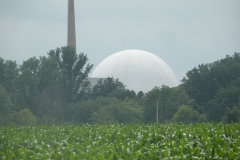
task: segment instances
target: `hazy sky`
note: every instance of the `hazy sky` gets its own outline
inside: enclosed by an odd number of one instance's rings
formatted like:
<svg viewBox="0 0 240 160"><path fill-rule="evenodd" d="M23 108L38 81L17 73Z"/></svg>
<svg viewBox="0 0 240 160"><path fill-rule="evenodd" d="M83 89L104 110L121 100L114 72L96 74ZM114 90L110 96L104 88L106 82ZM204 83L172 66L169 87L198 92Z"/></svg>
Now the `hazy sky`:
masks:
<svg viewBox="0 0 240 160"><path fill-rule="evenodd" d="M189 0L91 0L75 0L75 13L76 27L77 49L78 53L82 52L87 53L90 63L94 64L94 68L106 57L116 52L128 49L138 49L147 51L157 55L161 58L172 68L179 82L185 75L187 71L203 63L210 63L240 51L240 0L201 0L197 1ZM6 60L16 60L18 64L32 57L46 56L49 51L58 47L66 46L67 40L67 0L0 0L0 57Z"/></svg>

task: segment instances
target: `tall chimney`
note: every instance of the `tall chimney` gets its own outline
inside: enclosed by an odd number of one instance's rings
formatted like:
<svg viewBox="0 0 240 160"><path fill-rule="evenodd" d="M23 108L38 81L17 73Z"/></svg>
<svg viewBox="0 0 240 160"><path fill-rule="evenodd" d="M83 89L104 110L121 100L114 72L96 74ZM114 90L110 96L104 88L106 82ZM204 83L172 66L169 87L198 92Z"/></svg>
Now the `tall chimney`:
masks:
<svg viewBox="0 0 240 160"><path fill-rule="evenodd" d="M71 46L75 48L76 51L76 41L75 26L75 20L74 5L74 0L68 0L68 31L67 46Z"/></svg>

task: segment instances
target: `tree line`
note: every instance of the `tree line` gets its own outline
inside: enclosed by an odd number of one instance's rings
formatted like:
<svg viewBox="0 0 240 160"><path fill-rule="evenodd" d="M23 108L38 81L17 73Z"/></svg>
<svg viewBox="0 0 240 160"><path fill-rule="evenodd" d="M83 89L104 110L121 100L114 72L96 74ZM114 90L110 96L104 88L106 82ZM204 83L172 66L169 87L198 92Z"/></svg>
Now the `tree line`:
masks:
<svg viewBox="0 0 240 160"><path fill-rule="evenodd" d="M227 123L235 122L239 122L240 118L240 52L233 55L209 64L202 64L187 72L180 85L172 88L165 86L157 86L147 93L140 92L136 93L134 91L126 89L124 84L117 79L110 77L98 81L97 85L91 88L90 83L87 78L93 66L89 61L85 53L76 54L74 48L70 47L62 47L48 52L47 56L43 56L38 58L33 57L23 62L20 66L15 61L0 59L0 125L20 125L43 124L68 124L91 123L98 124L121 123L156 123L156 106L157 100L159 105L158 113L159 117L159 123L163 123L180 122L184 123L207 122L218 122L223 121Z"/></svg>

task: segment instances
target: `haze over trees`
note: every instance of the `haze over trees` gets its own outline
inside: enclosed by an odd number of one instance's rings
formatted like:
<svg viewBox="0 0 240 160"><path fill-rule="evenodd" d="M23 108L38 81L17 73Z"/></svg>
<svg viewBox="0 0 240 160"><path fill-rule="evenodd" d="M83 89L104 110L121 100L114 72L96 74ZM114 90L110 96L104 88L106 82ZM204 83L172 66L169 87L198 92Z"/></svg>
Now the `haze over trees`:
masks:
<svg viewBox="0 0 240 160"><path fill-rule="evenodd" d="M187 72L186 77L184 77L182 81L186 92L190 98L195 100L196 107L200 113L206 114L209 119L209 121L213 121L220 122L225 114L229 108L231 111L235 107L238 111L240 108L240 53L234 53L234 56L226 56L226 58L219 60L209 64L202 64Z"/></svg>
<svg viewBox="0 0 240 160"><path fill-rule="evenodd" d="M117 79L110 77L99 81L97 85L91 88L90 83L87 78L93 66L89 62L86 54L82 53L76 54L73 48L69 47L64 47L49 51L47 56L37 58L33 57L23 62L20 66L14 61L0 59L0 125L24 125L41 124L92 123L96 124L123 123L156 123L156 104L158 100L159 110L158 109L159 123L181 122L185 123L208 122L218 122L223 121L227 123L239 122L240 118L240 52L209 64L202 64L187 72L180 85L172 88L165 86L157 86L147 93L139 92L139 93L126 89L124 84Z"/></svg>

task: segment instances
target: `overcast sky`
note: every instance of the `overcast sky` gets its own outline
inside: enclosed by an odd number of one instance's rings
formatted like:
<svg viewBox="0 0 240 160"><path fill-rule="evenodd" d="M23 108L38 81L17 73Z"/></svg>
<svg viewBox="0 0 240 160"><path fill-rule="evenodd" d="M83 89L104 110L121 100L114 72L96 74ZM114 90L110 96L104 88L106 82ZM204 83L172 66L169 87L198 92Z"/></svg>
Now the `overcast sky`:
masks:
<svg viewBox="0 0 240 160"><path fill-rule="evenodd" d="M155 54L165 61L173 70L179 82L186 75L187 71L203 63L210 63L240 51L240 0L200 0L196 1L190 0L92 0L75 0L75 13L76 27L77 49L78 53L82 52L87 53L90 63L94 64L94 68L104 59L108 56L116 52L128 49L135 49L144 50ZM18 64L32 57L46 56L49 51L58 47L66 46L67 40L67 0L0 0L0 56L5 60L16 60Z"/></svg>

